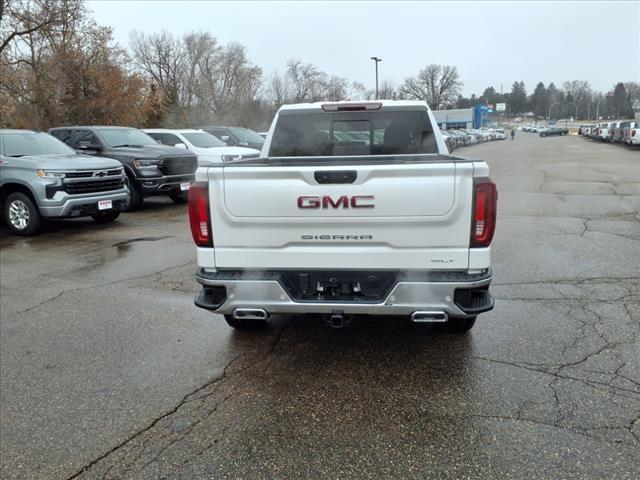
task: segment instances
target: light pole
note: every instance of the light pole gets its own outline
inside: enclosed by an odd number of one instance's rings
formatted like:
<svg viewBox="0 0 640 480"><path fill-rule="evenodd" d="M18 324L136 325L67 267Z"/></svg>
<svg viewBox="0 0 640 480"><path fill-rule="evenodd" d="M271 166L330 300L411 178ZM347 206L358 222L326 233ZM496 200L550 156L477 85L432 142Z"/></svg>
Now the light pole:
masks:
<svg viewBox="0 0 640 480"><path fill-rule="evenodd" d="M375 91L375 99L377 100L379 95L378 92L378 63L382 61L382 59L378 57L374 56L370 58L375 62L375 86L376 84Z"/></svg>
<svg viewBox="0 0 640 480"><path fill-rule="evenodd" d="M577 120L577 112L578 108L576 103L572 102L568 102L567 104L569 105L573 105L575 107L575 111L574 122L578 121ZM568 125L568 118L565 122L565 127L569 126Z"/></svg>
<svg viewBox="0 0 640 480"><path fill-rule="evenodd" d="M548 125L550 121L550 116L552 108L554 105L562 103L563 102L554 102L550 105L549 109L548 118Z"/></svg>

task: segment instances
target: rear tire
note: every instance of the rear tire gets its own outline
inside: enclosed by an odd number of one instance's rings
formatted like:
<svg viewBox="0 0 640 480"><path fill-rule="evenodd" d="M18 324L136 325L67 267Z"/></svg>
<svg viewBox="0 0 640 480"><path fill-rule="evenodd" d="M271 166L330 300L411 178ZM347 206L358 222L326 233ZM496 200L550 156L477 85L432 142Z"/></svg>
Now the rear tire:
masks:
<svg viewBox="0 0 640 480"><path fill-rule="evenodd" d="M28 195L18 192L9 195L6 200L3 209L5 221L8 226L14 234L26 236L34 235L41 229L43 222L37 206Z"/></svg>
<svg viewBox="0 0 640 480"><path fill-rule="evenodd" d="M175 204L184 204L188 202L188 192L183 192L175 194L170 194L169 196Z"/></svg>
<svg viewBox="0 0 640 480"><path fill-rule="evenodd" d="M473 315L473 317L464 318L454 317L449 317L448 321L442 325L443 330L447 333L463 335L473 328L477 317Z"/></svg>
<svg viewBox="0 0 640 480"><path fill-rule="evenodd" d="M119 211L113 211L109 212L105 212L92 215L93 220L98 224L106 224L112 222L119 217L120 213Z"/></svg>
<svg viewBox="0 0 640 480"><path fill-rule="evenodd" d="M225 320L229 326L235 329L240 330L254 330L264 328L267 324L266 320L246 319L239 319L235 318L230 314L225 314L224 316Z"/></svg>

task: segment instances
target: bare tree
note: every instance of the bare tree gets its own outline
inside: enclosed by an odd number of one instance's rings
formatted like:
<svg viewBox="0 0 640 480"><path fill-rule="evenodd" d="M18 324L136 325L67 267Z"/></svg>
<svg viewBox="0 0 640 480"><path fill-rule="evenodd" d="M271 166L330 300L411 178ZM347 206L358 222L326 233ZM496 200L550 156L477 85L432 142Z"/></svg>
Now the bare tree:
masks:
<svg viewBox="0 0 640 480"><path fill-rule="evenodd" d="M180 92L184 75L185 57L181 42L173 37L168 31L152 34L146 34L142 32L135 31L130 34L130 45L134 61L140 69L148 75L151 79L162 91L170 108L177 108L180 104Z"/></svg>
<svg viewBox="0 0 640 480"><path fill-rule="evenodd" d="M124 51L112 42L111 30L97 25L84 7L82 0L68 0L46 1L34 0L30 2L9 2L10 8L4 7L2 12L3 38L8 41L0 54L0 115L3 125L30 128L46 128L64 123L116 123L135 124L139 119L138 106L143 95L144 81L127 70L128 59ZM25 32L14 26L26 24L28 19L31 25L41 25L25 34L5 35L4 25L13 25L13 33Z"/></svg>
<svg viewBox="0 0 640 480"><path fill-rule="evenodd" d="M411 99L418 99L426 101L430 107L435 109L455 103L458 95L463 84L460 79L456 66L431 64L420 71L417 77L411 77L406 79L401 89L403 97Z"/></svg>
<svg viewBox="0 0 640 480"><path fill-rule="evenodd" d="M218 44L217 39L208 33L202 32L187 33L183 38L185 59L185 70L183 90L184 96L183 101L187 108L191 108L194 103L201 104L204 100L202 92L204 87L203 80L203 71L208 63L210 58L214 58L218 55L221 48Z"/></svg>
<svg viewBox="0 0 640 480"><path fill-rule="evenodd" d="M235 118L245 116L246 105L254 102L262 85L262 72L260 68L250 63L244 47L236 42L221 46L210 32L193 32L185 34L182 38L175 38L167 32L156 34L146 34L134 32L131 36L131 46L136 64L145 73L164 95L168 110L167 124L199 123L223 119L231 115Z"/></svg>
<svg viewBox="0 0 640 480"><path fill-rule="evenodd" d="M381 82L379 89L379 99L397 99L397 94L396 89L394 83L390 80L386 79Z"/></svg>
<svg viewBox="0 0 640 480"><path fill-rule="evenodd" d="M314 99L314 101L320 101L324 100L331 101L336 101L345 100L346 98L347 87L348 83L346 79L338 76L331 76L323 78L324 82L320 84L323 87L319 96Z"/></svg>
<svg viewBox="0 0 640 480"><path fill-rule="evenodd" d="M286 72L282 75L274 72L267 87L267 97L277 106L287 103L291 103L344 100L347 96L348 84L346 79L335 75L331 76L321 70L313 64L304 64L300 59L290 59L287 64Z"/></svg>
<svg viewBox="0 0 640 480"><path fill-rule="evenodd" d="M20 0L0 0L0 54L4 50L15 40L21 37L27 36L52 25L60 20L64 12L64 2L49 2L41 0L34 0L30 1Z"/></svg>
<svg viewBox="0 0 640 480"><path fill-rule="evenodd" d="M298 103L308 101L312 101L319 96L320 86L322 79L323 73L319 71L317 67L312 64L303 64L301 60L297 59L291 59L287 64L287 71L286 75L291 86L291 98L286 100Z"/></svg>
<svg viewBox="0 0 640 480"><path fill-rule="evenodd" d="M567 81L563 83L563 88L567 94L567 96L571 96L577 107L577 116L581 118L586 118L590 113L590 105L593 94L588 81L583 81L576 80L572 81ZM575 107L571 106L569 107L573 108Z"/></svg>
<svg viewBox="0 0 640 480"><path fill-rule="evenodd" d="M267 100L278 108L280 106L288 102L291 97L291 88L287 74L282 75L276 71L271 76L265 88Z"/></svg>

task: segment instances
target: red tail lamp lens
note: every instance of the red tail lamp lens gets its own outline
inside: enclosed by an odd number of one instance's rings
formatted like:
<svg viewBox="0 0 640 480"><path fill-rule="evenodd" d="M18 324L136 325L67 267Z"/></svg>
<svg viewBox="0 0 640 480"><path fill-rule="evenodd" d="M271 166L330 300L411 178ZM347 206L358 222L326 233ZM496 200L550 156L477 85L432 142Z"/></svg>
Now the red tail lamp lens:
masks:
<svg viewBox="0 0 640 480"><path fill-rule="evenodd" d="M495 231L497 204L497 191L495 183L488 179L477 179L474 184L474 198L473 215L471 229L471 247L486 247L490 245Z"/></svg>
<svg viewBox="0 0 640 480"><path fill-rule="evenodd" d="M190 186L188 198L190 226L193 238L197 246L206 247L213 247L213 242L210 217L208 187L207 183L201 182L196 182Z"/></svg>

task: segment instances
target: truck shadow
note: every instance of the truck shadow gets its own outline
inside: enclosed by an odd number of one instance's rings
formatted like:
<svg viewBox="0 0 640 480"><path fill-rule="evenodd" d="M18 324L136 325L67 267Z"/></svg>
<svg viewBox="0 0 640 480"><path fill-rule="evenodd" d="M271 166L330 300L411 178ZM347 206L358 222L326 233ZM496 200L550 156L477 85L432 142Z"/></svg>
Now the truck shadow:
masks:
<svg viewBox="0 0 640 480"><path fill-rule="evenodd" d="M272 318L272 326L262 332L236 332L231 338L232 343L245 343L256 337L275 336L265 363L265 370L256 374L255 381L264 382L263 387L268 390L278 385L284 388L310 388L324 391L342 388L357 396L375 386L375 391L392 391L399 387L406 396L411 389L419 396L428 391L449 391L453 386L459 393L468 382L473 366L474 341L472 332L462 336L443 333L437 328L428 325L412 324L407 318L389 317L356 317L348 328L334 329L327 326L322 318L312 316L300 316L289 318Z"/></svg>
<svg viewBox="0 0 640 480"><path fill-rule="evenodd" d="M236 379L237 393L234 397L234 411L258 413L243 416L242 428L231 434L236 445L257 445L269 441L276 443L276 458L288 458L289 445L298 445L302 457L318 464L328 461L326 452L368 451L393 449L397 459L398 452L409 455L411 443L432 449L442 436L458 438L462 447L472 445L478 435L465 419L477 400L477 389L481 374L473 360L474 341L472 332L462 336L442 334L433 328L410 324L406 319L365 317L355 319L351 326L336 331L327 327L321 319L310 317L296 317L289 320L275 319L271 331L273 342L266 357L251 360L253 365ZM230 341L244 342L250 339L243 333L236 333ZM249 334L254 339L267 336L264 332Z"/></svg>

